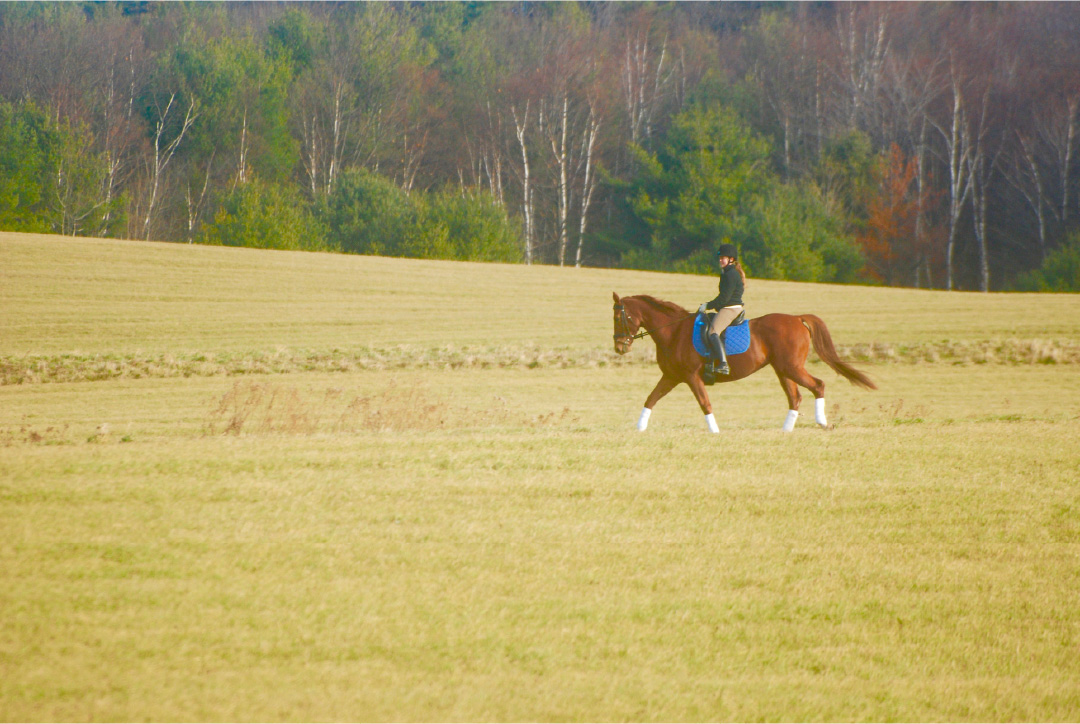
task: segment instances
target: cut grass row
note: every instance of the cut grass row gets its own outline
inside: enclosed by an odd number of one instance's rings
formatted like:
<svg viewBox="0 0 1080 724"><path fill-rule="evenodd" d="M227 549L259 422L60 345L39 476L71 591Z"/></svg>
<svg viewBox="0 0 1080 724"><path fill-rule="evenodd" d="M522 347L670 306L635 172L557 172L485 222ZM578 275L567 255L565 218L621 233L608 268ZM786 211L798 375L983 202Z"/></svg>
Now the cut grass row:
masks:
<svg viewBox="0 0 1080 724"><path fill-rule="evenodd" d="M640 343L625 357L609 349L555 349L535 347L509 347L417 348L405 346L386 349L333 350L327 353L279 348L273 352L149 355L79 354L0 356L0 385L90 381L121 379L289 374L326 371L342 372L417 369L509 369L623 367L629 365L654 366L655 353L648 343ZM842 357L855 363L942 363L946 364L1067 365L1080 364L1080 343L1037 340L1007 340L1001 341L928 343L911 345L861 344L837 346Z"/></svg>

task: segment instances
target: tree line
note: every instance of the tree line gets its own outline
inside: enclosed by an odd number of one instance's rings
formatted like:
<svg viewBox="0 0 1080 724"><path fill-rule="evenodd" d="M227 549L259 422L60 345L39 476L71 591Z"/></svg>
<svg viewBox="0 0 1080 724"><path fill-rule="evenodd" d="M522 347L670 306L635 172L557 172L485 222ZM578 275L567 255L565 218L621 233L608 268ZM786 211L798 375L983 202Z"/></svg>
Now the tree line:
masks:
<svg viewBox="0 0 1080 724"><path fill-rule="evenodd" d="M766 278L956 289L1080 290L1080 167L1075 158L1080 118L1080 7L1073 4L859 3L92 3L0 3L0 228L66 234L405 256L706 272L713 268L712 250L722 239L737 244L750 274Z"/></svg>

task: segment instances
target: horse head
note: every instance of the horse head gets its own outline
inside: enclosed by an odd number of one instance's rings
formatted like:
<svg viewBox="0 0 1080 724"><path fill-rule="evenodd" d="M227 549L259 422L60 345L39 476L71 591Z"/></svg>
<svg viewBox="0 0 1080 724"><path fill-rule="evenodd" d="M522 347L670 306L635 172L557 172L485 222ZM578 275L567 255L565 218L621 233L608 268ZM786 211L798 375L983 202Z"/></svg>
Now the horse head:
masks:
<svg viewBox="0 0 1080 724"><path fill-rule="evenodd" d="M632 344L637 335L641 322L632 311L628 310L618 294L613 292L613 327L614 331L613 335L615 351L621 355L625 354L629 351Z"/></svg>

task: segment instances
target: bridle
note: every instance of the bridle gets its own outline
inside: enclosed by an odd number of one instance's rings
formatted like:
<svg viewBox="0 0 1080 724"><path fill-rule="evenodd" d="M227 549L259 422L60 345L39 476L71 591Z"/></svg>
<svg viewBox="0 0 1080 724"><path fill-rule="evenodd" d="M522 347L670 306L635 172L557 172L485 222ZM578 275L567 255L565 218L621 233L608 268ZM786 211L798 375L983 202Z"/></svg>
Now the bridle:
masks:
<svg viewBox="0 0 1080 724"><path fill-rule="evenodd" d="M625 341L628 346L632 345L632 342L638 339L642 339L651 332L647 329L643 329L636 334L630 333L630 321L624 305L620 303L613 305L613 309L619 313L619 321L623 331L622 335L618 333L612 334L615 342Z"/></svg>
<svg viewBox="0 0 1080 724"><path fill-rule="evenodd" d="M622 334L616 333L612 335L616 342L625 341L628 346L632 345L633 341L644 338L656 331L676 324L694 316L694 313L690 313L661 326L650 329L643 329L636 334L630 333L630 321L624 305L621 303L613 304L613 310L619 312L620 318L620 324L623 330Z"/></svg>

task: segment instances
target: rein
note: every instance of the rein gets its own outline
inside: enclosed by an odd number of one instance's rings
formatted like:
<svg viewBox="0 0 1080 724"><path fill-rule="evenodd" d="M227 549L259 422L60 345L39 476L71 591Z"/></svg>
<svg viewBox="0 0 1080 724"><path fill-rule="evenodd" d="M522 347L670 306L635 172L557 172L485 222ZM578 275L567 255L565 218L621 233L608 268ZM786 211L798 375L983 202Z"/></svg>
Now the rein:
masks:
<svg viewBox="0 0 1080 724"><path fill-rule="evenodd" d="M636 340L641 339L661 329L672 326L689 318L693 317L695 313L689 313L663 325L649 329L644 328L635 335L630 333L630 325L628 316L624 305L620 303L612 306L614 310L620 312L620 322L623 328L624 334L613 334L613 338L616 340L626 339L631 343Z"/></svg>

